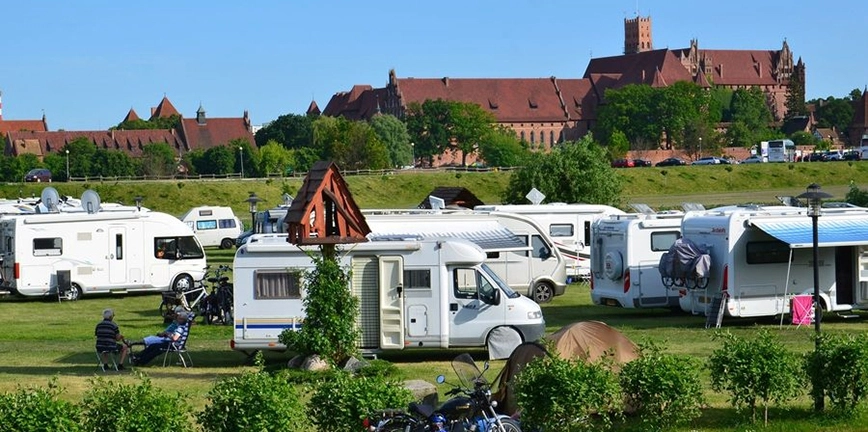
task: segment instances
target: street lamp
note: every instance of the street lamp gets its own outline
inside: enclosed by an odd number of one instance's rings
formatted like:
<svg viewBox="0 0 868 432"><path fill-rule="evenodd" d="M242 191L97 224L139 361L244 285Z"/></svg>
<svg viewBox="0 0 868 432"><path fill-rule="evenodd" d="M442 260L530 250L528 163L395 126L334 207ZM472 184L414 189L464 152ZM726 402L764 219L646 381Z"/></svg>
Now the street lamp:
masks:
<svg viewBox="0 0 868 432"><path fill-rule="evenodd" d="M412 159L412 165L414 169L416 165L415 158L415 143L411 142L410 145L411 145Z"/></svg>
<svg viewBox="0 0 868 432"><path fill-rule="evenodd" d="M142 196L135 196L134 199L134 201L138 211L141 211L143 198Z"/></svg>
<svg viewBox="0 0 868 432"><path fill-rule="evenodd" d="M239 146L238 148L239 150L240 160L241 178L245 177L244 176L243 156L243 151L242 147Z"/></svg>
<svg viewBox="0 0 868 432"><path fill-rule="evenodd" d="M68 183L70 178L69 175L69 150L67 149L65 150L66 158L66 180Z"/></svg>
<svg viewBox="0 0 868 432"><path fill-rule="evenodd" d="M257 203L263 200L257 196L254 192L250 192L249 197L245 200L249 206L249 211L251 215L251 229L254 234L256 230L255 216L257 212Z"/></svg>
<svg viewBox="0 0 868 432"><path fill-rule="evenodd" d="M702 137L700 137L698 138L699 142L699 158L703 157L702 156Z"/></svg>

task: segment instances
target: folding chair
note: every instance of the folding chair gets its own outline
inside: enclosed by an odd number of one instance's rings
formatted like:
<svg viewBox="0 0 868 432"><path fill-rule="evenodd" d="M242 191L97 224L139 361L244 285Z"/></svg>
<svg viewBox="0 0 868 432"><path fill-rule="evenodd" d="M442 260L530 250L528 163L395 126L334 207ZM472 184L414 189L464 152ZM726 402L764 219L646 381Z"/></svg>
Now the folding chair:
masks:
<svg viewBox="0 0 868 432"><path fill-rule="evenodd" d="M104 365L108 364L111 367L116 371L118 371L117 356L117 351L111 350L103 350L95 349L96 354L99 368L104 372L106 371Z"/></svg>
<svg viewBox="0 0 868 432"><path fill-rule="evenodd" d="M180 339L170 342L168 346L165 350L163 366L167 366L170 354L177 354L178 360L185 368L193 366L193 363L189 353L186 348L186 344L189 334L191 325L192 325L195 318L195 314L189 313L186 324L182 327Z"/></svg>
<svg viewBox="0 0 868 432"><path fill-rule="evenodd" d="M804 325L809 326L814 321L814 304L812 295L794 295L791 300L791 306L792 324L798 327Z"/></svg>

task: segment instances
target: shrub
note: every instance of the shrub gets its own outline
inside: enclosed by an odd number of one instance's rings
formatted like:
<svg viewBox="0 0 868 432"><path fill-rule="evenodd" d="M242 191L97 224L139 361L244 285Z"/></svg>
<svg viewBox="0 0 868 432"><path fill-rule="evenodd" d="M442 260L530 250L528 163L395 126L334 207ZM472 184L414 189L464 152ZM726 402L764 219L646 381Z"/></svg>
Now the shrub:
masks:
<svg viewBox="0 0 868 432"><path fill-rule="evenodd" d="M849 188L845 198L846 202L859 206L868 206L868 192L863 190L859 189L855 183L851 181L849 185Z"/></svg>
<svg viewBox="0 0 868 432"><path fill-rule="evenodd" d="M46 387L20 388L16 391L0 395L0 432L35 431L77 431L81 430L79 423L80 412L77 406L69 402L58 399L59 394L62 393L62 388L58 387L56 379L52 379Z"/></svg>
<svg viewBox="0 0 868 432"><path fill-rule="evenodd" d="M522 412L522 427L528 426L529 430L540 428L548 432L573 431L597 431L611 428L614 419L620 417L622 413L621 395L617 378L606 362L586 363L582 360L565 360L555 356L544 356L531 361L515 378L515 387L516 401Z"/></svg>
<svg viewBox="0 0 868 432"><path fill-rule="evenodd" d="M99 377L91 381L91 388L85 393L81 405L84 420L83 425L86 430L99 432L106 431L116 432L161 431L172 432L192 429L190 418L191 408L179 393L171 394L166 391L153 387L149 379L142 377L138 384L127 384L109 381Z"/></svg>
<svg viewBox="0 0 868 432"><path fill-rule="evenodd" d="M641 357L624 365L620 373L620 381L626 402L638 415L644 430L662 430L667 427L686 423L700 416L700 408L703 404L702 389L698 360L690 357L667 354L658 346L651 343L641 345Z"/></svg>
<svg viewBox="0 0 868 432"><path fill-rule="evenodd" d="M356 342L358 331L355 321L358 308L358 298L349 291L349 273L342 269L335 255L333 247L322 246L322 256L310 255L315 264L315 270L305 273L305 285L307 294L302 301L306 313L304 324L300 330L284 330L278 337L279 341L298 354L306 356L316 354L333 364L339 364L356 353Z"/></svg>
<svg viewBox="0 0 868 432"><path fill-rule="evenodd" d="M400 383L373 376L365 377L355 377L346 372L339 372L329 376L316 386L313 394L307 406L307 413L313 423L322 431L340 432L341 431L354 432L361 429L362 420L373 412L389 408L404 408L412 399L411 392Z"/></svg>
<svg viewBox="0 0 868 432"><path fill-rule="evenodd" d="M861 335L820 336L819 349L806 354L804 368L812 383L812 396L822 398L828 397L833 407L839 414L850 415L854 414L858 405L868 393L868 335Z"/></svg>
<svg viewBox="0 0 868 432"><path fill-rule="evenodd" d="M798 356L773 339L768 331L762 330L750 339L740 339L729 333L716 333L714 338L723 340L722 346L712 352L708 362L712 378L712 388L717 391L726 391L730 393L730 403L738 410L747 407L750 411L751 420L755 421L757 404L762 403L764 410L764 422L768 423L768 407L771 402L783 402L793 399L800 393Z"/></svg>
<svg viewBox="0 0 868 432"><path fill-rule="evenodd" d="M303 407L293 386L280 376L274 376L262 370L254 372L245 372L240 375L221 380L209 391L205 409L197 414L199 425L206 431L222 432L248 430L253 431L278 430L291 432L308 430Z"/></svg>

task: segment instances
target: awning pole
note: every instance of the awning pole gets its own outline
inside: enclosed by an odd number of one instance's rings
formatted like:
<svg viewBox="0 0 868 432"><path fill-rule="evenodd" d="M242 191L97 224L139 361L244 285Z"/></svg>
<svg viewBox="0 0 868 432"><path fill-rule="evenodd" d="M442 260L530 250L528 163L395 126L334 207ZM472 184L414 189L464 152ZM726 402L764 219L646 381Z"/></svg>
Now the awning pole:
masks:
<svg viewBox="0 0 868 432"><path fill-rule="evenodd" d="M784 297L784 302L788 301L787 300L788 288L789 283L789 279L793 258L793 249L794 248L790 247L789 252L789 256L787 273L786 277ZM784 310L786 304L782 305L781 318L780 324L779 328L782 327L784 319L784 314L783 310ZM792 313L792 309L790 312Z"/></svg>

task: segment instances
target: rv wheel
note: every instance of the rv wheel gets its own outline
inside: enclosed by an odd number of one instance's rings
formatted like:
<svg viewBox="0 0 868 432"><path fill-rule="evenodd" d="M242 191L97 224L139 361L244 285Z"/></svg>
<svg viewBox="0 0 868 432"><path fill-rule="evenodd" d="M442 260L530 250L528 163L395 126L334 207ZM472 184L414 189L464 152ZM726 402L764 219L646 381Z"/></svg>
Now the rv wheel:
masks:
<svg viewBox="0 0 868 432"><path fill-rule="evenodd" d="M189 290L193 287L193 280L191 276L184 274L177 277L173 283L171 288L176 292L185 292Z"/></svg>
<svg viewBox="0 0 868 432"><path fill-rule="evenodd" d="M81 288L76 284L72 284L69 290L65 291L64 296L65 300L71 301L75 301L79 299L82 293Z"/></svg>
<svg viewBox="0 0 868 432"><path fill-rule="evenodd" d="M545 282L539 282L534 285L532 295L533 300L538 303L546 303L552 300L554 295L554 291L552 287L549 283Z"/></svg>

